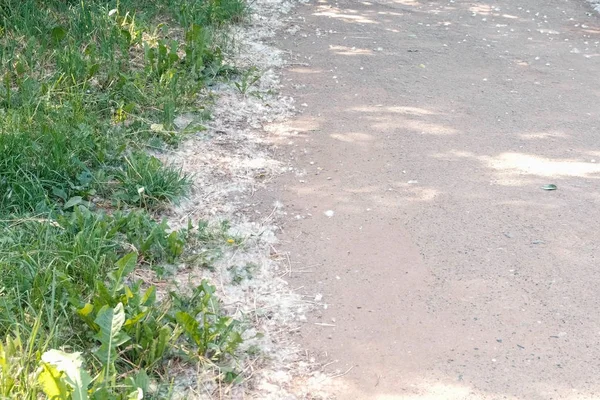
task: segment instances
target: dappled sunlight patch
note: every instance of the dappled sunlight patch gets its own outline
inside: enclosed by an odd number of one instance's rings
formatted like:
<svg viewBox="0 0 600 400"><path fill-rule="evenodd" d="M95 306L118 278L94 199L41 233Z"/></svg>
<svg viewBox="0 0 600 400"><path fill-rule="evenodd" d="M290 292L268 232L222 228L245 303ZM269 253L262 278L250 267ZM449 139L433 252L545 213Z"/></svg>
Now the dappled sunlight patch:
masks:
<svg viewBox="0 0 600 400"><path fill-rule="evenodd" d="M437 189L420 185L418 181L414 180L404 181L394 182L392 186L394 193L400 193L402 200L412 202L425 202L434 200L441 192Z"/></svg>
<svg viewBox="0 0 600 400"><path fill-rule="evenodd" d="M520 135L521 138L526 140L547 139L558 139L556 138L563 139L570 137L563 132L553 131L549 131L547 132L537 132L525 133Z"/></svg>
<svg viewBox="0 0 600 400"><path fill-rule="evenodd" d="M354 111L368 113L379 113L383 112L396 113L406 115L415 115L419 116L428 115L433 115L438 113L425 109L416 107L404 106L388 106L379 105L375 106L364 106L354 107L349 110Z"/></svg>
<svg viewBox="0 0 600 400"><path fill-rule="evenodd" d="M344 46L336 45L330 45L330 49L336 54L341 55L351 56L360 55L373 55L373 51L370 49L364 49L353 47Z"/></svg>
<svg viewBox="0 0 600 400"><path fill-rule="evenodd" d="M440 191L432 188L428 188L416 187L412 186L407 189L410 194L412 195L410 200L417 201L431 201L435 199L439 195Z"/></svg>
<svg viewBox="0 0 600 400"><path fill-rule="evenodd" d="M436 136L453 135L457 133L456 129L440 124L408 119L400 120L394 119L378 118L376 123L372 124L374 128L385 130L410 130L423 135L432 135Z"/></svg>
<svg viewBox="0 0 600 400"><path fill-rule="evenodd" d="M380 400L462 400L468 398L487 398L488 396L480 392L469 385L427 380L418 376L410 378L411 385L407 384L401 393L388 391L384 389L376 389L367 393L363 387L357 387L350 379L340 378L334 382L330 382L331 387L335 387L337 391L347 396L352 396L359 399ZM379 371L375 370L370 372L374 375L380 377L385 377L387 371ZM502 398L509 400L517 400L513 397L503 395Z"/></svg>
<svg viewBox="0 0 600 400"><path fill-rule="evenodd" d="M319 16L323 16L325 17L339 19L345 22L353 23L368 24L377 24L379 23L365 16L361 15L354 15L351 10L343 10L343 11L338 8L328 7L321 7L319 11L312 15Z"/></svg>
<svg viewBox="0 0 600 400"><path fill-rule="evenodd" d="M354 188L348 188L345 190L351 193L363 194L372 193L376 193L380 191L380 187L373 185L369 186L365 186Z"/></svg>
<svg viewBox="0 0 600 400"><path fill-rule="evenodd" d="M494 181L494 183L506 185L520 185L525 176L534 176L550 178L576 177L583 178L595 178L599 177L600 171L600 165L593 160L586 162L578 160L566 159L555 159L529 154L509 152L502 153L496 156L481 155L477 155L471 152L454 150L446 153L435 154L433 157L443 159L458 159L463 158L475 160L484 164L489 168L496 171L499 175L498 179Z"/></svg>
<svg viewBox="0 0 600 400"><path fill-rule="evenodd" d="M313 194L316 195L322 193L323 185L303 184L306 182L300 182L300 184L293 187L292 188L295 192L301 195Z"/></svg>
<svg viewBox="0 0 600 400"><path fill-rule="evenodd" d="M349 111L362 113L366 114L366 118L373 121L373 127L378 129L385 130L407 129L421 134L434 135L450 135L458 133L455 128L439 123L427 122L414 117L422 117L434 115L444 115L441 113L420 107L404 106L385 106L380 104L373 106L363 106L351 107ZM403 118L397 116L399 116L406 116Z"/></svg>
<svg viewBox="0 0 600 400"><path fill-rule="evenodd" d="M430 384L421 386L417 389L419 393L411 394L384 394L376 395L375 400L461 400L472 394L472 389L467 386L436 383L432 383Z"/></svg>
<svg viewBox="0 0 600 400"><path fill-rule="evenodd" d="M476 14L485 15L489 15L493 12L494 8L491 5L487 4L480 4L469 7L469 11Z"/></svg>
<svg viewBox="0 0 600 400"><path fill-rule="evenodd" d="M554 160L538 156L519 153L503 153L495 157L479 157L479 159L487 163L489 167L500 171L504 171L512 173L536 175L546 177L592 177L600 172L600 164L591 163L568 160Z"/></svg>
<svg viewBox="0 0 600 400"><path fill-rule="evenodd" d="M399 16L403 16L406 14L402 13L387 11L381 11L377 12L378 15L382 15Z"/></svg>
<svg viewBox="0 0 600 400"><path fill-rule="evenodd" d="M301 137L309 135L320 130L320 124L318 120L298 118L291 122L278 122L265 125L264 130L272 135L271 140L279 141L283 139L288 139L296 137Z"/></svg>
<svg viewBox="0 0 600 400"><path fill-rule="evenodd" d="M581 31L587 33L591 34L596 35L600 34L600 28L589 28L585 29L581 29Z"/></svg>
<svg viewBox="0 0 600 400"><path fill-rule="evenodd" d="M398 4L405 6L420 6L421 4L419 1L415 0L392 0L393 3Z"/></svg>
<svg viewBox="0 0 600 400"><path fill-rule="evenodd" d="M338 133L330 134L330 137L337 140L350 143L359 142L366 142L374 140L372 136L364 133L356 132L351 132L347 133Z"/></svg>
<svg viewBox="0 0 600 400"><path fill-rule="evenodd" d="M305 74L316 74L323 73L323 71L317 69L305 68L301 67L297 67L295 68L291 68L287 70L294 73Z"/></svg>

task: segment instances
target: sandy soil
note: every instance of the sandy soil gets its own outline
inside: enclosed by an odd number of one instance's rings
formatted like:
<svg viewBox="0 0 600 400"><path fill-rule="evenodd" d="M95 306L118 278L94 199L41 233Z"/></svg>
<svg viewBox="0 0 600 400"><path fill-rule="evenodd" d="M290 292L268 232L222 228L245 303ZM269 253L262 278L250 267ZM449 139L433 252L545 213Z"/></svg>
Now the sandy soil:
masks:
<svg viewBox="0 0 600 400"><path fill-rule="evenodd" d="M318 0L296 8L296 25L276 39L278 47L290 51L290 66L284 73L285 94L293 96L302 113L286 125L290 136L280 142L279 151L295 168L262 196L266 210L274 200L282 200L288 213L282 238L293 262L292 286L318 304L318 309L302 327L298 339L324 365L324 372L338 375L329 391L343 399L600 399L600 339L599 286L600 122L600 21L587 2L574 0L419 1L415 0L348 1ZM545 184L557 184L558 191L541 190Z"/></svg>

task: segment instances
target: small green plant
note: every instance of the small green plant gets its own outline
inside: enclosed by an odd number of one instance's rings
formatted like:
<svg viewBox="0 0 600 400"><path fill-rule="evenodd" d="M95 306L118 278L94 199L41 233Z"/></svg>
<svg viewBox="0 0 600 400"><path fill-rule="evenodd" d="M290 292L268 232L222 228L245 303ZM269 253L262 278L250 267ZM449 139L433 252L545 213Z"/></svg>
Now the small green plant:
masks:
<svg viewBox="0 0 600 400"><path fill-rule="evenodd" d="M243 242L243 238L230 232L230 222L227 220L223 220L217 224L209 224L209 222L201 219L198 223L197 229L196 240L202 244L216 244L239 245Z"/></svg>
<svg viewBox="0 0 600 400"><path fill-rule="evenodd" d="M257 68L256 67L252 67L242 73L239 80L234 82L235 86L242 95L249 94L249 90L260 80L261 76Z"/></svg>
<svg viewBox="0 0 600 400"><path fill-rule="evenodd" d="M131 252L116 263L117 269L109 276L108 283L98 282L94 297L91 302L84 305L77 310L78 314L97 335L103 335L102 327L98 320L111 309L120 305L122 309L124 320L118 330L123 334L119 337L131 343L126 351L121 352L120 357L129 365L134 365L147 371L153 371L159 365L169 348L173 346L179 335L168 323L166 317L169 310L169 303L158 303L156 299L156 287L150 286L143 291L141 281L137 281L130 285L125 284L125 280L133 271L136 266L137 256ZM100 360L109 355L104 352Z"/></svg>
<svg viewBox="0 0 600 400"><path fill-rule="evenodd" d="M227 355L233 355L235 351L242 342L241 329L240 323L231 317L223 315L220 309L219 301L215 296L215 287L204 280L194 291L190 298L184 298L175 293L171 293L175 306L182 310L175 313L175 321L182 327L183 332L189 343L193 345L193 352L199 356L213 361L218 360Z"/></svg>
<svg viewBox="0 0 600 400"><path fill-rule="evenodd" d="M244 280L248 280L253 278L253 274L258 268L257 264L252 263L248 263L243 266L233 266L229 268L232 278L232 283L237 285L241 284Z"/></svg>
<svg viewBox="0 0 600 400"><path fill-rule="evenodd" d="M196 230L190 225L186 231L188 240L194 250L184 254L184 258L188 264L196 265L208 269L212 269L214 263L222 257L226 249L232 247L236 248L242 245L244 240L238 235L230 233L230 226L227 220L222 221L216 224L210 224L206 221L200 219Z"/></svg>
<svg viewBox="0 0 600 400"><path fill-rule="evenodd" d="M69 354L58 350L48 350L41 357L41 370L38 380L43 392L50 397L81 399L87 399L90 392L90 399L103 399L107 398L128 399L148 391L150 376L165 373L165 360L183 350L189 360L202 359L219 362L227 355L233 355L242 341L242 327L238 321L225 315L220 309L219 299L215 295L215 287L204 281L188 296L170 293L171 300L159 304L156 300L156 289L151 286L142 291L140 280L131 286L124 283L136 267L136 254L130 253L118 261L114 272L110 274L108 284L99 282L95 297L91 302L78 309L77 313L91 331L98 346L93 353L95 359L90 359L86 370L82 353ZM135 366L135 372L123 374L130 366ZM224 366L224 373L231 375L233 369ZM183 333L184 343L180 338Z"/></svg>

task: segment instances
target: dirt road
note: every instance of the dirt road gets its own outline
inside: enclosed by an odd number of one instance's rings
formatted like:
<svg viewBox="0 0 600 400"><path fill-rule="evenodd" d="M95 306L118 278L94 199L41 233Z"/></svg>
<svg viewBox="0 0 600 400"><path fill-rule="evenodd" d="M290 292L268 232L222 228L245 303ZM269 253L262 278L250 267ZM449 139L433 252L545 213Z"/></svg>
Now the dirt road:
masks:
<svg viewBox="0 0 600 400"><path fill-rule="evenodd" d="M295 17L299 30L281 34L278 47L289 50L292 64L284 74L285 92L295 97L302 114L289 123L289 130L298 130L280 148L299 172L282 178L271 197L282 199L289 214L283 239L293 262L292 286L319 302L319 310L307 320L298 338L319 361L335 361L325 371L348 373L335 379L331 391L343 399L600 399L600 211L600 19L583 0L427 1L423 0L349 1L318 0L297 8ZM546 184L557 184L558 191L542 190Z"/></svg>

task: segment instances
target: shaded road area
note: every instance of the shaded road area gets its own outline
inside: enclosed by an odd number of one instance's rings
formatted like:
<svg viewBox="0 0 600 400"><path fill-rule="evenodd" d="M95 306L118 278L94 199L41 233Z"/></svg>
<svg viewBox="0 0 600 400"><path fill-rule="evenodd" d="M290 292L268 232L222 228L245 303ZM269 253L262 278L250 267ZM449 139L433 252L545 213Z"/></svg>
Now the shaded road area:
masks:
<svg viewBox="0 0 600 400"><path fill-rule="evenodd" d="M600 399L600 237L598 230L600 219L600 20L583 0L426 1L422 0L339 1L321 0L299 6L294 17L298 27L280 36L278 46L290 51L291 66L284 73L285 92L294 96L302 113L287 125L290 135L280 145L281 153L290 157L298 172L282 178L275 190L290 215L283 238L293 264L292 284L309 297L319 299L318 311L306 322L298 338L318 360L335 361L324 369L329 373L342 372L330 390L342 399ZM542 190L546 184L556 184L558 191Z"/></svg>

